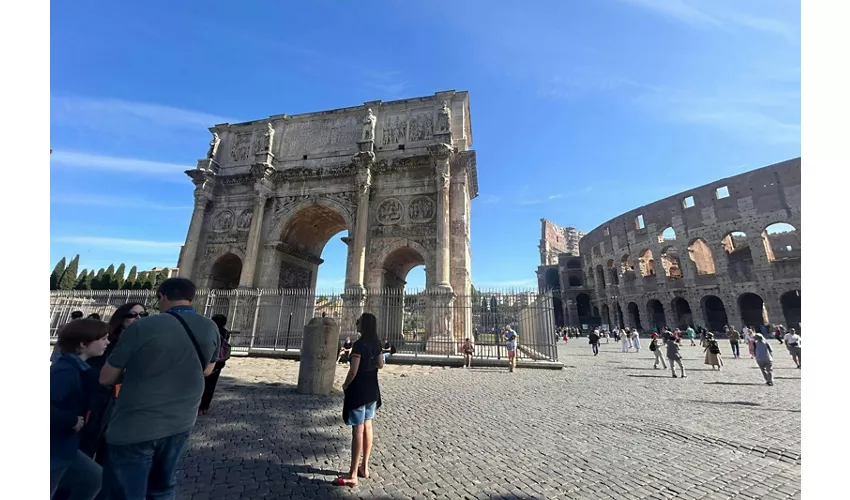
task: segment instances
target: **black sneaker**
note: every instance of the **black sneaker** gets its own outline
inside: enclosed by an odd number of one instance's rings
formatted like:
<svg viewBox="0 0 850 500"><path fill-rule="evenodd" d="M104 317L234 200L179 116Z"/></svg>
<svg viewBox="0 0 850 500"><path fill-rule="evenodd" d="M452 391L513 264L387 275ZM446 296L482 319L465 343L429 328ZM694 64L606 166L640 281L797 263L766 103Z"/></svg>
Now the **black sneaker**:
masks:
<svg viewBox="0 0 850 500"><path fill-rule="evenodd" d="M676 374L672 374L672 378L678 378Z"/></svg>

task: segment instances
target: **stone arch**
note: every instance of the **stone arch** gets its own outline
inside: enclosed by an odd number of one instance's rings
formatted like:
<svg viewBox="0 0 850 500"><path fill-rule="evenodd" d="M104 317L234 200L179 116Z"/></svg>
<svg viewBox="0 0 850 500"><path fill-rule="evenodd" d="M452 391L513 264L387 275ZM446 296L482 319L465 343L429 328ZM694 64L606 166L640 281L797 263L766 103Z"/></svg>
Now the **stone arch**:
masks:
<svg viewBox="0 0 850 500"><path fill-rule="evenodd" d="M716 273L715 265L711 248L705 240L701 238L695 238L689 243L688 248L689 257L695 265L698 275L712 275Z"/></svg>
<svg viewBox="0 0 850 500"><path fill-rule="evenodd" d="M653 276L656 274L655 269L655 263L652 251L649 249L645 249L640 252L639 257L639 266L641 275L645 277L648 276Z"/></svg>
<svg viewBox="0 0 850 500"><path fill-rule="evenodd" d="M619 274L614 259L610 259L607 261L607 265L609 276L609 281L612 285L617 286L619 285Z"/></svg>
<svg viewBox="0 0 850 500"><path fill-rule="evenodd" d="M625 283L633 282L636 278L634 271L634 264L630 254L626 254L621 257L620 262L620 272L622 273L623 277Z"/></svg>
<svg viewBox="0 0 850 500"><path fill-rule="evenodd" d="M677 247L670 245L671 246L664 247L661 252L661 261L664 273L668 277L674 279L682 279L683 275Z"/></svg>
<svg viewBox="0 0 850 500"><path fill-rule="evenodd" d="M557 268L550 268L545 271L544 281L545 289L548 290L560 290L560 280Z"/></svg>
<svg viewBox="0 0 850 500"><path fill-rule="evenodd" d="M768 318L763 299L757 293L742 293L738 298L738 305L741 319L744 325L757 328L768 323Z"/></svg>
<svg viewBox="0 0 850 500"><path fill-rule="evenodd" d="M267 241L271 242L279 240L284 228L296 217L305 209L317 206L326 208L334 211L343 219L345 227L352 231L355 226L353 208L330 198L319 196L312 196L296 202L290 206L282 209L277 209L281 213L278 217L273 213L272 218L272 222L269 228Z"/></svg>
<svg viewBox="0 0 850 500"><path fill-rule="evenodd" d="M770 262L794 259L798 259L801 257L800 238L800 234L794 226L786 222L776 222L765 227L761 234L763 240L765 251L768 259Z"/></svg>
<svg viewBox="0 0 850 500"><path fill-rule="evenodd" d="M415 267L426 264L424 253L409 244L403 246L399 245L386 251L378 271L381 275L380 306L375 301L375 290L370 291L367 295L369 309L375 311L377 305L377 314L378 324L383 336L387 338L396 345L403 345L406 326L410 329L425 326L432 319L423 316L426 311L419 310L420 297L405 294L406 279L409 272ZM407 309L416 309L406 316Z"/></svg>
<svg viewBox="0 0 850 500"><path fill-rule="evenodd" d="M676 322L676 326L683 329L693 325L693 316L691 308L687 300L681 297L676 297L671 302L671 308L674 313Z"/></svg>
<svg viewBox="0 0 850 500"><path fill-rule="evenodd" d="M210 288L215 289L234 289L238 287L243 263L242 259L233 253L228 252L222 255L215 260L211 267L210 276Z"/></svg>
<svg viewBox="0 0 850 500"><path fill-rule="evenodd" d="M666 319L663 305L658 299L652 299L647 302L647 311L650 316L650 323L653 330L657 331L666 326Z"/></svg>
<svg viewBox="0 0 850 500"><path fill-rule="evenodd" d="M567 269L581 269L581 260L577 258L572 258L567 261L566 265Z"/></svg>
<svg viewBox="0 0 850 500"><path fill-rule="evenodd" d="M407 267L405 274L402 279L406 278L406 273L418 265L424 264L426 268L426 287L431 285L432 278L431 265L434 261L434 257L431 252L420 243L406 238L382 238L373 239L369 247L369 265L367 265L365 280L367 287L377 293L385 286L384 279L387 262L394 266L397 273ZM403 257L409 257L407 263L403 264Z"/></svg>
<svg viewBox="0 0 850 500"><path fill-rule="evenodd" d="M673 227L671 226L666 228L659 233L658 238L658 243L663 243L669 241L676 241L676 233Z"/></svg>
<svg viewBox="0 0 850 500"><path fill-rule="evenodd" d="M794 328L800 331L801 315L801 299L800 290L794 290L784 293L780 298L780 302L785 320L785 326L789 328Z"/></svg>
<svg viewBox="0 0 850 500"><path fill-rule="evenodd" d="M580 287L582 286L582 282L580 277L576 275L570 275L568 278L568 283L569 287Z"/></svg>
<svg viewBox="0 0 850 500"><path fill-rule="evenodd" d="M595 245L592 248L592 256L595 258L602 258L602 254L599 246Z"/></svg>
<svg viewBox="0 0 850 500"><path fill-rule="evenodd" d="M733 282L744 282L753 280L752 272L753 264L752 250L747 239L747 234L742 231L736 230L728 232L721 240L721 242L727 258L727 265L728 273Z"/></svg>
<svg viewBox="0 0 850 500"><path fill-rule="evenodd" d="M640 317L639 306L634 302L630 302L627 307L631 325L641 331L643 328Z"/></svg>
<svg viewBox="0 0 850 500"><path fill-rule="evenodd" d="M598 306L594 305L592 308L592 315L595 319L596 318L600 317L600 310Z"/></svg>
<svg viewBox="0 0 850 500"><path fill-rule="evenodd" d="M615 303L615 319L617 322L616 326L620 328L621 328L625 325L624 321L623 312L619 303Z"/></svg>
<svg viewBox="0 0 850 500"><path fill-rule="evenodd" d="M596 282L599 287L604 289L606 286L604 267L600 264L596 266Z"/></svg>
<svg viewBox="0 0 850 500"><path fill-rule="evenodd" d="M576 296L576 303L577 313L580 320L584 320L588 318L591 314L591 303L590 296L584 293L581 293Z"/></svg>
<svg viewBox="0 0 850 500"><path fill-rule="evenodd" d="M563 302L559 296L553 296L553 309L555 324L556 327L561 327L566 325L564 314L564 309Z"/></svg>
<svg viewBox="0 0 850 500"><path fill-rule="evenodd" d="M706 327L709 331L716 332L723 331L724 327L728 324L728 319L724 304L719 297L712 295L706 295L701 300L701 304L706 322Z"/></svg>
<svg viewBox="0 0 850 500"><path fill-rule="evenodd" d="M603 304L601 310L601 319L604 324L608 325L607 328L611 329L611 324L610 309L608 304Z"/></svg>

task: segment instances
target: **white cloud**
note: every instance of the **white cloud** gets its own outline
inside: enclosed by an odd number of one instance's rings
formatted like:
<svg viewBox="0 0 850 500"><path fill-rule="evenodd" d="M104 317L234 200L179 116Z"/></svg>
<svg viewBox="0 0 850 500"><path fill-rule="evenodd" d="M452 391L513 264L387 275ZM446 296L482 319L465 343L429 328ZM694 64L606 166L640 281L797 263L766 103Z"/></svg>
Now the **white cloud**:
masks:
<svg viewBox="0 0 850 500"><path fill-rule="evenodd" d="M86 126L97 129L110 129L119 131L123 128L143 122L152 127L182 128L191 130L206 129L216 124L228 122L234 123L239 121L213 114L183 109L159 104L139 102L112 98L102 98L67 95L51 95L51 122Z"/></svg>
<svg viewBox="0 0 850 500"><path fill-rule="evenodd" d="M708 15L690 3L683 0L619 0L622 2L651 11L657 14L683 22L696 25L710 24L719 25L719 21Z"/></svg>
<svg viewBox="0 0 850 500"><path fill-rule="evenodd" d="M165 242L157 241L128 239L105 237L75 236L61 236L52 239L56 242L73 244L86 246L103 247L117 250L138 252L142 253L151 252L169 252L178 251L183 242Z"/></svg>
<svg viewBox="0 0 850 500"><path fill-rule="evenodd" d="M481 201L480 202L480 203L487 204L496 203L500 201L501 197L493 195L485 195L479 197Z"/></svg>
<svg viewBox="0 0 850 500"><path fill-rule="evenodd" d="M125 158L78 152L55 150L51 156L51 166L72 167L85 170L120 172L169 178L173 180L187 181L183 171L194 168L193 166L131 158Z"/></svg>
<svg viewBox="0 0 850 500"><path fill-rule="evenodd" d="M558 193L560 194L551 195L547 198L550 200L553 200L558 199L563 197L563 194Z"/></svg>
<svg viewBox="0 0 850 500"><path fill-rule="evenodd" d="M178 205L165 205L146 200L138 199L131 199L119 197L108 197L96 195L84 194L77 194L55 195L51 194L50 200L51 204L82 206L116 207L158 210L189 210L194 207L191 205L180 206Z"/></svg>

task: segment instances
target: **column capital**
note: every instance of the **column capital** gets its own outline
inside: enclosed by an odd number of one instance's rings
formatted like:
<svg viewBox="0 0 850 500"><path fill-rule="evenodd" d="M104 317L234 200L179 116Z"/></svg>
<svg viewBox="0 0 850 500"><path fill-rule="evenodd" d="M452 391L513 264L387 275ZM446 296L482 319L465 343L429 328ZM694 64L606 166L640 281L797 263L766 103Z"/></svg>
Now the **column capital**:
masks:
<svg viewBox="0 0 850 500"><path fill-rule="evenodd" d="M258 202L262 205L272 196L273 192L269 182L264 179L259 179L254 185L254 191L257 197Z"/></svg>
<svg viewBox="0 0 850 500"><path fill-rule="evenodd" d="M206 208L206 205L212 200L213 196L212 192L199 186L194 191L194 204L196 208Z"/></svg>
<svg viewBox="0 0 850 500"><path fill-rule="evenodd" d="M193 183L196 187L196 188L212 190L216 181L216 175L212 170L201 168L185 170L185 174L191 178Z"/></svg>
<svg viewBox="0 0 850 500"><path fill-rule="evenodd" d="M453 153L454 153L454 149L448 144L440 143L432 144L427 147L429 155L439 160L448 160Z"/></svg>
<svg viewBox="0 0 850 500"><path fill-rule="evenodd" d="M258 181L270 181L272 177L277 171L277 169L273 167L271 163L265 162L256 162L251 167L251 173L254 178Z"/></svg>
<svg viewBox="0 0 850 500"><path fill-rule="evenodd" d="M369 169L375 160L375 154L370 151L361 151L352 156L352 160L355 165L360 169Z"/></svg>

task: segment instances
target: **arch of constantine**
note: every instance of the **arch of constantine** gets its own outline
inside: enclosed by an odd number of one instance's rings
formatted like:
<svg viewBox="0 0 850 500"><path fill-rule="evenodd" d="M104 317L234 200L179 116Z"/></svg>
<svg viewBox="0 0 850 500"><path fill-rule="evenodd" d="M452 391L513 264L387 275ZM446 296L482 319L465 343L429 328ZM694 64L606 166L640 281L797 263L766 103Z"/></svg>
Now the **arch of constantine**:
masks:
<svg viewBox="0 0 850 500"><path fill-rule="evenodd" d="M428 308L424 336L448 340L469 336L471 329L470 309L453 306L470 292L470 201L478 195L476 156L473 150L468 92L445 91L430 96L389 102L373 101L355 107L295 115L276 115L246 123L214 125L206 158L198 161L197 168L186 172L194 184L195 207L179 260L179 275L193 279L200 288L304 289L304 308L312 308L306 297L315 288L322 250L333 235L348 230L343 240L348 245L342 331L353 331L355 319L364 309L378 314L381 324L400 323L389 331L401 331L402 305L392 294L403 290L410 269L425 264Z"/></svg>

